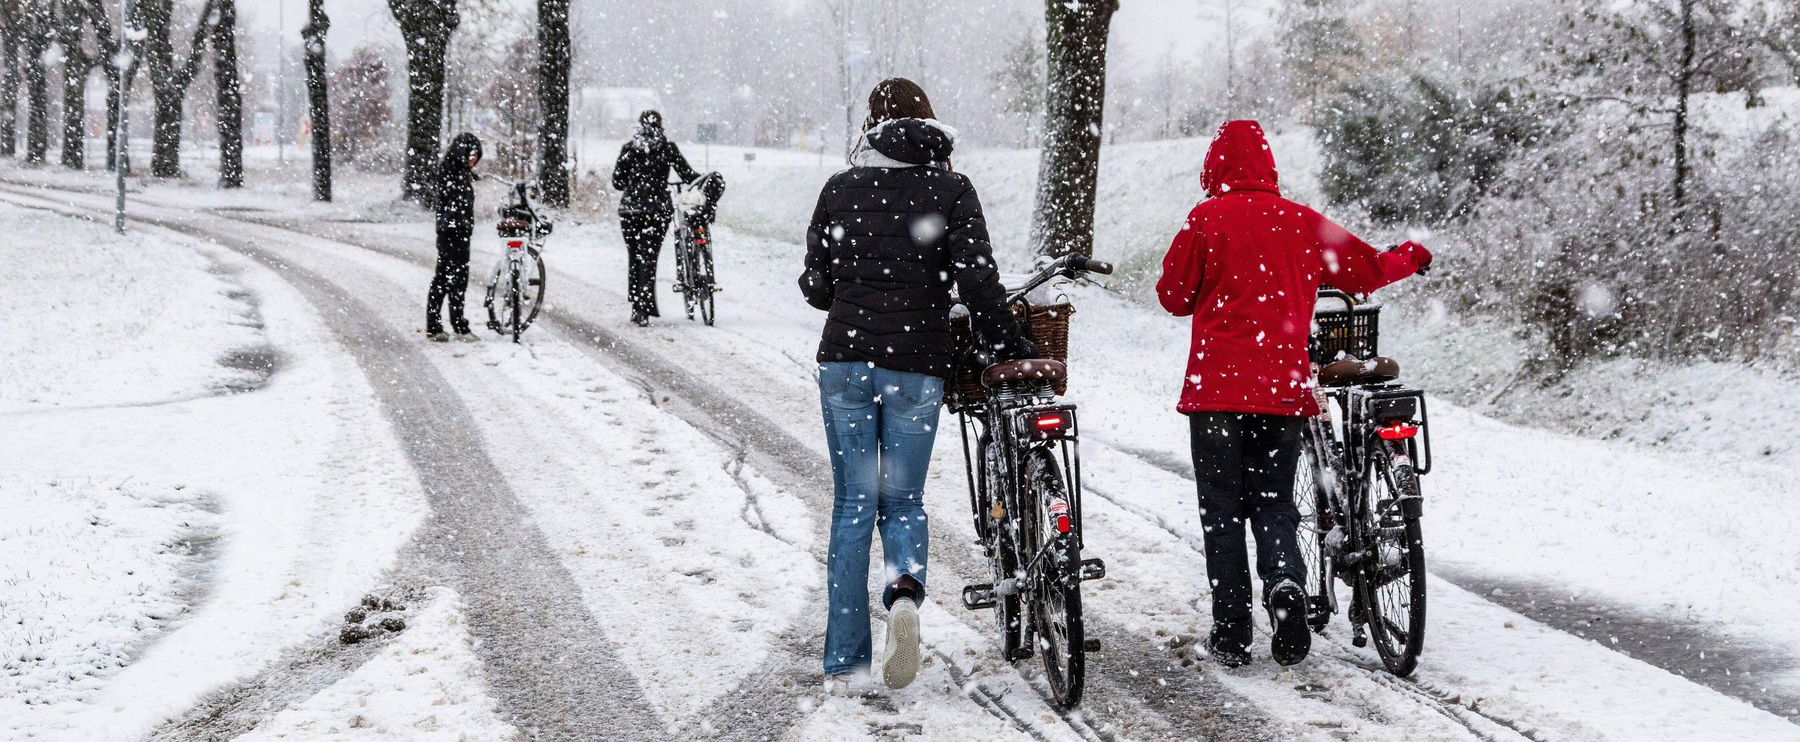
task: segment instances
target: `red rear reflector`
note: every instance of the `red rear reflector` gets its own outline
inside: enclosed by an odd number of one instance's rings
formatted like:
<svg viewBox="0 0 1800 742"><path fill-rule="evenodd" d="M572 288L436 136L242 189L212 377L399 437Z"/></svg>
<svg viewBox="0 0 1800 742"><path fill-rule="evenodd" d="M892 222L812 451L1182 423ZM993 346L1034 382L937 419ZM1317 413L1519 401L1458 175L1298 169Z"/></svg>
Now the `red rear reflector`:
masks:
<svg viewBox="0 0 1800 742"><path fill-rule="evenodd" d="M1056 516L1055 521L1055 527L1059 533L1069 533L1071 529L1071 521L1069 516L1065 514Z"/></svg>
<svg viewBox="0 0 1800 742"><path fill-rule="evenodd" d="M1395 440L1410 439L1416 436L1419 431L1419 426L1402 423L1397 423L1377 429L1379 437L1386 440Z"/></svg>
<svg viewBox="0 0 1800 742"><path fill-rule="evenodd" d="M510 240L506 243L509 248L521 248L525 243L521 240Z"/></svg>
<svg viewBox="0 0 1800 742"><path fill-rule="evenodd" d="M1036 427L1041 430L1049 430L1062 427L1065 423L1065 417L1059 412L1050 412L1048 413L1041 413L1036 417L1035 422Z"/></svg>

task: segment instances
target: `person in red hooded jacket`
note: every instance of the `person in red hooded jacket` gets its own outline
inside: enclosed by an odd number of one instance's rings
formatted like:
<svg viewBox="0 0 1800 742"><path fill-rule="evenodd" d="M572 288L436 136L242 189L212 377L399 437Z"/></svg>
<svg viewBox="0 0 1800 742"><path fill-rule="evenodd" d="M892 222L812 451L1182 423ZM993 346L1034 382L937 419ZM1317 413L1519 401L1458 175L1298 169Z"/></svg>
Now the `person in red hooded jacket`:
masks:
<svg viewBox="0 0 1800 742"><path fill-rule="evenodd" d="M1252 628L1251 584L1244 532L1247 521L1257 542L1257 566L1273 631L1271 654L1284 666L1302 661L1311 647L1305 619L1304 562L1294 539L1299 517L1291 496L1304 419L1318 414L1307 347L1317 290L1323 285L1364 294L1427 268L1432 254L1412 241L1383 254L1310 208L1281 197L1273 154L1257 121L1237 120L1223 123L1206 156L1201 180L1208 198L1195 206L1165 255L1157 290L1161 305L1176 317L1192 317L1192 343L1177 410L1189 417L1214 620L1206 648L1215 659L1234 667L1248 662Z"/></svg>

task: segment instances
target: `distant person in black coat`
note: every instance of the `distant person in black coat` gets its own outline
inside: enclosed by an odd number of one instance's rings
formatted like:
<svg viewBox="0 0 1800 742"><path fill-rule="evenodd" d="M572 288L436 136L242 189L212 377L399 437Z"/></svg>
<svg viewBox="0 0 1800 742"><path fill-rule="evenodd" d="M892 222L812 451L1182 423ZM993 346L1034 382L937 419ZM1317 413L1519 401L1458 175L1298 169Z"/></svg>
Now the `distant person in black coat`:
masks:
<svg viewBox="0 0 1800 742"><path fill-rule="evenodd" d="M684 183L690 183L700 176L685 159L678 147L665 136L661 114L653 109L640 113L638 130L632 140L623 146L615 166L612 185L623 192L619 205L621 229L629 252L628 295L632 305L632 322L640 326L647 325L650 317L659 316L654 284L658 257L673 214L673 206L669 190L669 175L672 168Z"/></svg>
<svg viewBox="0 0 1800 742"><path fill-rule="evenodd" d="M474 168L482 158L482 144L475 134L464 132L454 138L438 168L436 179L436 229L438 257L435 274L428 293L426 329L428 339L441 342L451 339L445 334L440 315L441 306L448 300L451 326L458 340L471 341L478 339L472 333L464 313L465 296L469 271L470 245L474 224Z"/></svg>

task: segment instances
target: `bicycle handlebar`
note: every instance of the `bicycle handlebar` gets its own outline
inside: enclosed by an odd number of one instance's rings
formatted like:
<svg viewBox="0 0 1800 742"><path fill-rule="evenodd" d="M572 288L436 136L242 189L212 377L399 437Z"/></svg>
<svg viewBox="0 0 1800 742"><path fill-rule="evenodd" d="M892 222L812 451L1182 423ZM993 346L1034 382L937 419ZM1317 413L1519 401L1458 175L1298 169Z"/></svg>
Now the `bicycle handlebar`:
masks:
<svg viewBox="0 0 1800 742"><path fill-rule="evenodd" d="M1069 254L1055 260L1043 267L1020 287L1008 290L1008 303L1018 301L1031 291L1057 277L1078 278L1083 274L1090 273L1109 275L1113 272L1113 266L1109 263L1078 254Z"/></svg>

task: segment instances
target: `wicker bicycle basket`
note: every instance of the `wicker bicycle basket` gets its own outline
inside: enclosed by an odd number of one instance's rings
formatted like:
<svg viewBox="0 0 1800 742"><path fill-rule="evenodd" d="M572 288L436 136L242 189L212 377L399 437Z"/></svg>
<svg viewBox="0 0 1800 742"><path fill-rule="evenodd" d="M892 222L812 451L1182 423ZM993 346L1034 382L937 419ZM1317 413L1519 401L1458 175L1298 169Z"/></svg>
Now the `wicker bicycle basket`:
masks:
<svg viewBox="0 0 1800 742"><path fill-rule="evenodd" d="M1379 305L1359 305L1348 311L1321 311L1316 314L1314 320L1317 329L1312 336L1309 351L1313 363L1323 365L1344 356L1366 359L1377 354L1379 333Z"/></svg>
<svg viewBox="0 0 1800 742"><path fill-rule="evenodd" d="M1037 349L1037 356L1066 362L1068 353L1069 320L1075 309L1068 302L1044 305L1030 305L1029 310L1019 305L1012 305L1012 311L1025 327ZM986 366L975 360L973 336L970 316L965 315L952 318L951 327L955 345L955 356L958 360L950 402L957 407L984 403L987 398L987 391L980 383L980 377ZM1059 395L1066 393L1067 379L1055 383L1054 391Z"/></svg>

